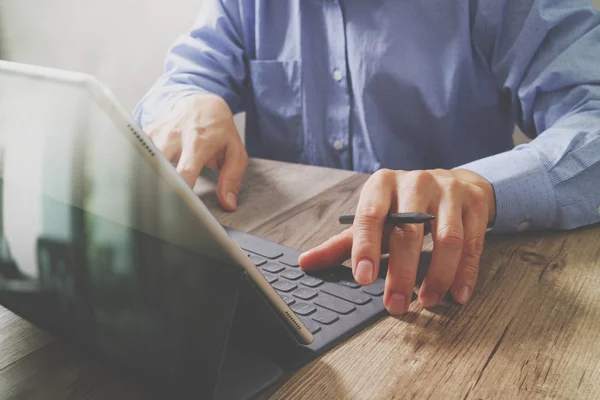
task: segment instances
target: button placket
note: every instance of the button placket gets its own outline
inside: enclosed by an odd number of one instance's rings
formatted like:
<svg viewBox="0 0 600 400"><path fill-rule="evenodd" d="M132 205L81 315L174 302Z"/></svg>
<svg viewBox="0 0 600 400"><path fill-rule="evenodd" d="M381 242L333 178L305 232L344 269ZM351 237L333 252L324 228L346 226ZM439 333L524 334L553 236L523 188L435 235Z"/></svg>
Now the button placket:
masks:
<svg viewBox="0 0 600 400"><path fill-rule="evenodd" d="M351 167L350 153L346 151L348 148L351 107L347 73L346 38L344 20L341 6L338 1L333 1L326 2L324 8L326 23L327 40L329 53L328 61L330 82L329 87L328 117L326 130L331 151L338 160L340 167Z"/></svg>

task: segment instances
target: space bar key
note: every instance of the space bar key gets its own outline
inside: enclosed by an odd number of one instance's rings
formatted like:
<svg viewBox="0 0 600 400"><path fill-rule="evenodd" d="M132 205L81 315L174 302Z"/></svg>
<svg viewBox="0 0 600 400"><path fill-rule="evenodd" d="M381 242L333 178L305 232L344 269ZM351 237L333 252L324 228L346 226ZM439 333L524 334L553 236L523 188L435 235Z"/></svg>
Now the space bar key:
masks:
<svg viewBox="0 0 600 400"><path fill-rule="evenodd" d="M341 314L348 314L355 310L355 307L351 304L345 301L323 293L321 293L318 297L313 300L313 303L317 305L335 312Z"/></svg>

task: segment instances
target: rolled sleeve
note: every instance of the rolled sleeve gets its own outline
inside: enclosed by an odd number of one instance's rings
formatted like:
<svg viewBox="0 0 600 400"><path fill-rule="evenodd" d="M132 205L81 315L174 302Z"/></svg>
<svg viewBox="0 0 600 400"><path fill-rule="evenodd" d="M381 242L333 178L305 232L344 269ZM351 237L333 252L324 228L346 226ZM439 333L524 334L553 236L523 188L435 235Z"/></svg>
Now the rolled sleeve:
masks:
<svg viewBox="0 0 600 400"><path fill-rule="evenodd" d="M500 93L509 94L512 100L512 114L520 128L533 139L530 143L519 146L511 151L470 163L464 167L482 176L492 184L496 193L497 216L492 230L498 232L545 228L570 229L599 222L600 188L600 58L600 13L592 7L589 1L577 0L566 2L559 0L525 0L521 2L489 0L479 0L474 32L474 45L489 62Z"/></svg>
<svg viewBox="0 0 600 400"><path fill-rule="evenodd" d="M168 113L181 98L198 93L212 93L224 99L234 114L242 111L242 97L247 73L246 69L245 52L238 4L233 0L211 0L205 2L193 27L188 34L180 36L170 49L166 57L164 73L136 106L132 114L140 126L145 127Z"/></svg>

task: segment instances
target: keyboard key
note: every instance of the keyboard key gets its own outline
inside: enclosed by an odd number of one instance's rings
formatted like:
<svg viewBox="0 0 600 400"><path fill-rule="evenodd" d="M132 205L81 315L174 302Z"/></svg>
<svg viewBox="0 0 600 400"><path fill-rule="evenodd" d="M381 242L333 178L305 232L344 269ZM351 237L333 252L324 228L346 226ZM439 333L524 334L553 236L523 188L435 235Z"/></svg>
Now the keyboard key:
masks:
<svg viewBox="0 0 600 400"><path fill-rule="evenodd" d="M299 270L295 269L289 269L279 275L283 276L282 277L292 280L296 280L304 276L304 273Z"/></svg>
<svg viewBox="0 0 600 400"><path fill-rule="evenodd" d="M274 259L282 256L281 246L275 243L247 233L235 230L229 227L224 227L231 238L243 249L270 259Z"/></svg>
<svg viewBox="0 0 600 400"><path fill-rule="evenodd" d="M285 292L289 292L297 288L297 285L289 281L285 280L280 280L272 285L272 287L280 291Z"/></svg>
<svg viewBox="0 0 600 400"><path fill-rule="evenodd" d="M278 279L275 275L262 271L261 271L263 275L270 284L277 281Z"/></svg>
<svg viewBox="0 0 600 400"><path fill-rule="evenodd" d="M320 323L327 325L329 325L339 320L339 317L335 314L326 310L318 310L317 313L313 314L311 317L311 319Z"/></svg>
<svg viewBox="0 0 600 400"><path fill-rule="evenodd" d="M255 266L259 266L263 265L268 261L262 257L252 254L248 254L248 255L250 259L254 264Z"/></svg>
<svg viewBox="0 0 600 400"><path fill-rule="evenodd" d="M334 283L327 282L322 286L318 289L321 291L351 302L358 305L363 305L371 301L371 298L367 295L357 290L348 288Z"/></svg>
<svg viewBox="0 0 600 400"><path fill-rule="evenodd" d="M343 280L339 282L339 283L345 286L355 289L360 287L360 285L353 281Z"/></svg>
<svg viewBox="0 0 600 400"><path fill-rule="evenodd" d="M279 294L286 303L289 306L295 303L295 299L292 296L284 294Z"/></svg>
<svg viewBox="0 0 600 400"><path fill-rule="evenodd" d="M361 290L364 292L374 296L380 296L384 293L384 289L385 283L384 281L380 282L377 282L371 285L362 287Z"/></svg>
<svg viewBox="0 0 600 400"><path fill-rule="evenodd" d="M308 318L304 318L300 317L300 319L302 322L311 333L314 334L320 331L322 329L321 328L318 324L314 322L310 319Z"/></svg>
<svg viewBox="0 0 600 400"><path fill-rule="evenodd" d="M313 303L330 310L336 312L340 314L348 314L355 310L355 307L351 304L345 301L326 294L322 294L314 299Z"/></svg>
<svg viewBox="0 0 600 400"><path fill-rule="evenodd" d="M336 283L340 281L341 277L340 272L336 273L333 273L333 272L323 276L323 280L329 282L334 282Z"/></svg>
<svg viewBox="0 0 600 400"><path fill-rule="evenodd" d="M324 281L320 279L315 277L307 276L306 277L300 280L300 283L306 286L311 287L316 287L322 284L323 282Z"/></svg>
<svg viewBox="0 0 600 400"><path fill-rule="evenodd" d="M300 299L305 300L309 300L317 296L317 292L311 289L305 288L301 288L295 291L294 290L293 296Z"/></svg>
<svg viewBox="0 0 600 400"><path fill-rule="evenodd" d="M294 268L298 268L299 267L298 262L298 255L290 252L286 253L284 253L284 255L280 258L277 260L284 264Z"/></svg>
<svg viewBox="0 0 600 400"><path fill-rule="evenodd" d="M275 273L281 272L282 271L286 268L280 264L276 262L269 262L262 266L262 269L268 272Z"/></svg>
<svg viewBox="0 0 600 400"><path fill-rule="evenodd" d="M264 250L261 248L249 248L244 250L252 251L263 256L264 257L271 259L275 259L281 256L283 254L279 251L274 249L270 250Z"/></svg>
<svg viewBox="0 0 600 400"><path fill-rule="evenodd" d="M291 309L297 314L303 316L308 315L316 311L315 307L309 304L301 302L299 302L291 306Z"/></svg>

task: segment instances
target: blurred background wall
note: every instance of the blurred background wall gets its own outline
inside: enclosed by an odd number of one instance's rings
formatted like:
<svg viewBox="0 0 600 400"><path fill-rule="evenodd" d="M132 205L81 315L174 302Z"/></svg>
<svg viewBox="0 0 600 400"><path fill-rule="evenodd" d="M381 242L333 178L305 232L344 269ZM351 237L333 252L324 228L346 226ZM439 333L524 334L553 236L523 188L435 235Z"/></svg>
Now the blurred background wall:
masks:
<svg viewBox="0 0 600 400"><path fill-rule="evenodd" d="M105 0L99 1L81 0L0 0L0 57L8 60L81 71L93 74L110 87L126 108L131 109L160 74L165 53L177 36L189 29L198 13L202 0Z"/></svg>
<svg viewBox="0 0 600 400"><path fill-rule="evenodd" d="M204 0L105 0L99 1L79 0L0 0L0 58L60 68L79 70L95 75L109 86L126 108L131 109L160 74L165 53L178 34L186 32L192 24ZM592 0L595 5L600 9L600 0ZM242 119L237 116L238 127L242 127ZM517 133L516 139L519 143L523 138Z"/></svg>

